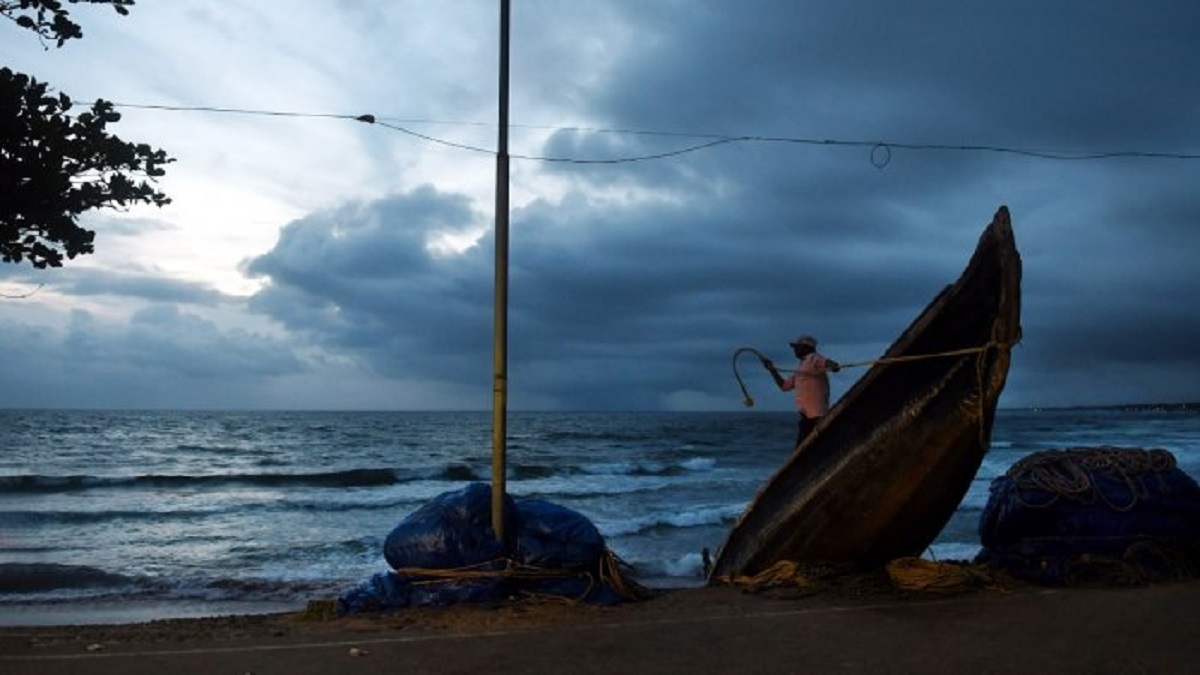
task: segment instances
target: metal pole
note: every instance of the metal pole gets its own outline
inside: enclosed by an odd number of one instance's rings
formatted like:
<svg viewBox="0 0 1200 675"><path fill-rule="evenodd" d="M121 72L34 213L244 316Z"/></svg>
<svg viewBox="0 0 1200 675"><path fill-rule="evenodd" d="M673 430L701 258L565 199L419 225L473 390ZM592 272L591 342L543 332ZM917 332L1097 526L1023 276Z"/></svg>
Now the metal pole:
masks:
<svg viewBox="0 0 1200 675"><path fill-rule="evenodd" d="M509 212L508 95L510 1L501 0L499 74L499 129L496 171L494 313L494 352L492 470L492 524L497 541L502 542L506 539L503 515L504 498L506 494L506 435L507 387L507 332Z"/></svg>

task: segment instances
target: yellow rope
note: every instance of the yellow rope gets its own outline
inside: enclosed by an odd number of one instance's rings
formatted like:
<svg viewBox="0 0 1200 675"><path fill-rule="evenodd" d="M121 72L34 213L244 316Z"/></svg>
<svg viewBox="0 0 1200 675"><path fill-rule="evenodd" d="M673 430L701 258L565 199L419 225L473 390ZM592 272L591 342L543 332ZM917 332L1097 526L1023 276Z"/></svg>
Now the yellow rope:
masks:
<svg viewBox="0 0 1200 675"><path fill-rule="evenodd" d="M395 568L394 572L404 576L425 578L430 582L441 580L502 577L534 577L541 576L536 573L537 568L527 568L507 558L498 558L473 565L456 568L427 568L415 567ZM503 565L497 566L498 562Z"/></svg>
<svg viewBox="0 0 1200 675"><path fill-rule="evenodd" d="M909 362L939 358L968 355L977 353L982 354L992 348L1006 348L1010 346L992 340L983 346L965 348L929 354L911 355L892 357L883 357L877 359L843 363L839 362L840 368L848 368ZM762 360L769 360L758 350L752 347L741 347L734 351L732 357L732 365L734 376L740 387L743 394L743 404L747 407L753 407L754 401L747 389L737 369L738 358L744 353L752 353Z"/></svg>
<svg viewBox="0 0 1200 675"><path fill-rule="evenodd" d="M753 407L754 402L740 376L737 369L737 359L742 353L749 352L755 354L761 360L766 360L766 357L759 351L751 347L742 347L734 351L732 358L732 364L734 375L740 387L743 394L743 404L747 407Z"/></svg>
<svg viewBox="0 0 1200 675"><path fill-rule="evenodd" d="M984 352L1000 345L995 342L990 342L982 346L965 348L929 354L899 356L895 357L884 357L878 359L843 363L839 361L840 368L848 368L881 364L889 364L965 355Z"/></svg>
<svg viewBox="0 0 1200 675"><path fill-rule="evenodd" d="M937 562L914 557L893 559L885 567L886 572L894 585L899 589L938 593L953 593L979 586L993 586L994 582L984 566ZM820 585L821 570L810 566L802 566L792 561L782 560L754 575L716 577L718 582L739 587L750 592L757 592L768 588L793 587L808 591Z"/></svg>
<svg viewBox="0 0 1200 675"><path fill-rule="evenodd" d="M987 579L985 575L964 565L940 562L913 557L902 557L886 563L886 570L894 585L899 589L939 593L952 593L961 591Z"/></svg>
<svg viewBox="0 0 1200 675"><path fill-rule="evenodd" d="M1171 470L1176 466L1175 457L1168 451L1160 449L1147 450L1101 446L1089 448L1070 448L1059 451L1044 451L1032 454L1016 462L1006 473L1017 489L1016 497L1022 505L1030 507L1049 507L1063 497L1082 503L1090 503L1099 498L1113 511L1126 512L1149 494L1143 481L1146 476ZM1107 494L1096 486L1095 477L1097 473L1108 475L1125 483L1129 493L1129 503L1115 504ZM1021 491L1034 489L1051 494L1051 498L1044 503L1031 503L1023 498Z"/></svg>
<svg viewBox="0 0 1200 675"><path fill-rule="evenodd" d="M601 582L616 592L622 597L628 600L645 599L653 594L648 589L629 578L623 573L623 569L626 565L615 553L606 549L601 559L599 574Z"/></svg>
<svg viewBox="0 0 1200 675"><path fill-rule="evenodd" d="M754 575L728 576L720 576L717 580L723 583L740 587L750 591L758 591L768 588L783 586L795 586L801 588L806 588L813 585L814 581L803 573L799 565L792 561L782 560Z"/></svg>
<svg viewBox="0 0 1200 675"><path fill-rule="evenodd" d="M581 600L589 594L597 579L626 600L642 599L649 596L650 592L639 584L625 576L622 569L625 564L610 550L605 548L595 574L591 571L575 569L547 568L525 565L508 558L499 558L460 568L431 568L409 567L393 569L393 573L414 578L409 581L414 585L442 583L453 580L499 578L524 579L556 579L586 576L589 581L588 589L579 599Z"/></svg>

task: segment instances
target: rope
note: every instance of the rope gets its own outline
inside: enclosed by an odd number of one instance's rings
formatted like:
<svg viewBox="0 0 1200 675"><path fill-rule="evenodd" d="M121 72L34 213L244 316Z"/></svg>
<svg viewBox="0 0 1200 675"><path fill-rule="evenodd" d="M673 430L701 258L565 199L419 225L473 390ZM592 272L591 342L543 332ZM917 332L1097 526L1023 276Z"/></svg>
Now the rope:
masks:
<svg viewBox="0 0 1200 675"><path fill-rule="evenodd" d="M940 593L955 593L973 586L978 582L988 582L987 575L963 565L927 560L915 557L905 557L889 561L886 565L886 570L894 585L899 589Z"/></svg>
<svg viewBox="0 0 1200 675"><path fill-rule="evenodd" d="M1060 451L1045 451L1032 454L1016 462L1006 473L1017 489L1016 497L1022 505L1037 508L1049 507L1063 497L1084 504L1093 503L1098 499L1115 512L1125 512L1134 508L1139 501L1149 495L1144 480L1147 476L1161 474L1176 467L1175 457L1168 451L1160 449L1146 450L1101 446L1093 448L1071 448ZM1107 475L1124 483L1128 490L1128 502L1118 504L1096 484L1097 474ZM1049 499L1043 503L1031 503L1021 494L1033 490L1050 494Z"/></svg>
<svg viewBox="0 0 1200 675"><path fill-rule="evenodd" d="M433 568L407 567L394 569L392 573L415 578L410 581L413 585L444 583L448 581L499 578L528 580L569 578L583 576L589 581L587 589L577 600L581 601L590 594L597 581L604 584L624 599L629 600L643 599L651 595L650 591L625 575L623 570L628 566L610 549L605 549L594 572L580 569L548 568L526 565L505 557L457 568Z"/></svg>
<svg viewBox="0 0 1200 675"><path fill-rule="evenodd" d="M811 577L804 574L800 565L792 561L782 560L756 574L747 576L722 576L717 579L723 583L736 586L751 592L756 592L764 589L785 586L793 586L803 589L811 587L816 583Z"/></svg>
<svg viewBox="0 0 1200 675"><path fill-rule="evenodd" d="M848 368L864 366L872 366L878 364L885 364L900 363L946 357L959 356L980 353L1002 345L993 341L979 347L971 347L929 354L887 357L871 360L843 363L839 362L840 368Z"/></svg>
<svg viewBox="0 0 1200 675"><path fill-rule="evenodd" d="M423 568L413 567L397 568L393 570L396 574L411 577L419 577L423 579L413 581L414 584L435 582L445 580L454 580L492 578L547 579L572 577L578 574L580 570L554 569L525 565L507 558L499 558L473 565L456 568Z"/></svg>
<svg viewBox="0 0 1200 675"><path fill-rule="evenodd" d="M893 584L899 589L941 593L952 593L983 585L990 586L994 583L985 566L940 562L913 557L893 559L885 565L885 570ZM782 560L753 575L731 576L721 576L716 581L739 587L749 592L757 592L768 588L793 587L803 590L813 590L820 586L822 578L841 577L855 573L845 569L823 569L818 565L803 565L787 560Z"/></svg>
<svg viewBox="0 0 1200 675"><path fill-rule="evenodd" d="M741 389L743 396L743 402L744 406L749 408L754 406L754 402L740 376L737 369L737 359L742 353L749 352L755 354L761 360L766 360L766 357L756 349L751 347L742 347L734 351L732 358L733 373Z"/></svg>
<svg viewBox="0 0 1200 675"><path fill-rule="evenodd" d="M928 354L896 356L853 362L839 363L840 369L866 366L883 365L973 354L982 354L993 348L1005 348L1009 346L995 341L991 341L982 346L958 349ZM734 351L732 357L732 369L743 395L743 404L747 407L754 407L754 400L749 393L738 371L737 365L738 357L747 352L752 353L762 360L769 360L758 350L752 347L741 347Z"/></svg>
<svg viewBox="0 0 1200 675"><path fill-rule="evenodd" d="M620 557L610 550L606 549L600 560L599 573L600 581L622 597L628 600L644 599L652 595L651 591L625 575L624 571L628 566Z"/></svg>

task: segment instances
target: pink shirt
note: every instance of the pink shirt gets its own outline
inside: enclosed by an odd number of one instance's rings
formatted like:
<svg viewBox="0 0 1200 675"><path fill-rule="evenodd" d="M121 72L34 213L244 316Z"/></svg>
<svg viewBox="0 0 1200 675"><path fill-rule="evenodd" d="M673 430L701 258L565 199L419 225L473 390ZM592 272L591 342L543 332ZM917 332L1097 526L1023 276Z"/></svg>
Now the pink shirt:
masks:
<svg viewBox="0 0 1200 675"><path fill-rule="evenodd" d="M814 418L823 416L829 409L830 388L828 376L828 363L826 358L815 352L806 356L780 386L781 390L786 391L795 390L795 408L807 417Z"/></svg>

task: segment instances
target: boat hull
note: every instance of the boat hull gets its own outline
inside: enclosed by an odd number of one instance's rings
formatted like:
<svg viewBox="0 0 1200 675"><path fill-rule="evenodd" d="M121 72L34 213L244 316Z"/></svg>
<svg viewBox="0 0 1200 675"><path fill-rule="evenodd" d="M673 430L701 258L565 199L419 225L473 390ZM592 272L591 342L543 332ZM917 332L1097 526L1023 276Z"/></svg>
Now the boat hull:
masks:
<svg viewBox="0 0 1200 675"><path fill-rule="evenodd" d="M997 404L1008 374L1011 348L1020 340L1020 296L1021 266L1007 209L1002 206L984 231L973 256L959 279L940 293L863 377L848 391L752 501L724 543L710 571L710 583L756 574L779 562L881 564L895 558L921 554L938 535L963 499L988 449Z"/></svg>

